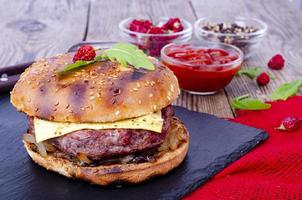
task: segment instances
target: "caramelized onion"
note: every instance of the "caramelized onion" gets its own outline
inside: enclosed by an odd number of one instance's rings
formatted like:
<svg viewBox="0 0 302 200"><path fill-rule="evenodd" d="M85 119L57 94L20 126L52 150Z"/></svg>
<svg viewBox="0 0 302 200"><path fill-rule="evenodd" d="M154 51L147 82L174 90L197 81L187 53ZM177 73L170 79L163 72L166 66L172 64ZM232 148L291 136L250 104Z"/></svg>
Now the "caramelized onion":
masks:
<svg viewBox="0 0 302 200"><path fill-rule="evenodd" d="M126 156L121 159L121 163L123 163L124 164L129 162L134 158L133 155L128 155Z"/></svg>
<svg viewBox="0 0 302 200"><path fill-rule="evenodd" d="M179 141L175 135L175 133L173 136L169 137L169 143L170 145L169 146L171 150L173 150L177 149L179 142Z"/></svg>
<svg viewBox="0 0 302 200"><path fill-rule="evenodd" d="M44 145L48 153L49 152L55 152L57 149L51 144L47 142L43 142Z"/></svg>
<svg viewBox="0 0 302 200"><path fill-rule="evenodd" d="M36 142L35 137L31 134L26 133L26 134L23 135L23 140L27 142L36 144Z"/></svg>
<svg viewBox="0 0 302 200"><path fill-rule="evenodd" d="M42 142L38 143L36 141L34 135L26 133L26 134L23 135L23 137L24 141L34 144L35 144L35 146L37 147L37 151L41 154L40 155L44 157L47 156L47 152L45 147L43 143Z"/></svg>
<svg viewBox="0 0 302 200"><path fill-rule="evenodd" d="M187 141L188 137L186 133L186 130L183 124L179 123L174 119L172 119L171 124L165 139L164 141L158 149L158 151L166 151L170 149L173 150L177 149L179 145L182 141Z"/></svg>
<svg viewBox="0 0 302 200"><path fill-rule="evenodd" d="M40 155L44 157L47 156L47 152L45 147L43 143L41 141L40 143L36 143L37 148L39 153L40 153Z"/></svg>
<svg viewBox="0 0 302 200"><path fill-rule="evenodd" d="M92 163L92 161L88 158L86 154L82 153L79 153L77 156L78 159L82 162L88 164Z"/></svg>

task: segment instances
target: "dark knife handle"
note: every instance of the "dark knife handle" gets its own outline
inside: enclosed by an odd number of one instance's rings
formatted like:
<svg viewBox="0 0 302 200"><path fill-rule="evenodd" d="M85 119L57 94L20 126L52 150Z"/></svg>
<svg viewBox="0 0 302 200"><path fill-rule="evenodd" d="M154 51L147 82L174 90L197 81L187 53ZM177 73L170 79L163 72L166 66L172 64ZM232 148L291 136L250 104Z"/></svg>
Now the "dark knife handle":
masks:
<svg viewBox="0 0 302 200"><path fill-rule="evenodd" d="M21 73L34 62L32 61L30 62L22 63L15 65L3 67L0 67L0 94L2 94L8 92L12 89L19 78Z"/></svg>
<svg viewBox="0 0 302 200"><path fill-rule="evenodd" d="M20 74L15 74L17 75L13 75L6 77L2 76L1 78L0 76L0 94L4 94L3 93L11 91L15 84L18 80L20 78Z"/></svg>
<svg viewBox="0 0 302 200"><path fill-rule="evenodd" d="M7 74L8 76L17 74L21 74L25 69L31 65L34 61L29 61L31 62L22 63L14 65L2 67L0 67L0 76L1 78L2 74Z"/></svg>

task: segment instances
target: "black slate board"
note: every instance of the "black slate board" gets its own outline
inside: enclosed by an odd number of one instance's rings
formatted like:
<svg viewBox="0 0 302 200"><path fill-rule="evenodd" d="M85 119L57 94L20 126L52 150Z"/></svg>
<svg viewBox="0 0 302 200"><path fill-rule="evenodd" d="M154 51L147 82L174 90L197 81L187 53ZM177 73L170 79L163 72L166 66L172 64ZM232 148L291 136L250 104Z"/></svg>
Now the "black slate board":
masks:
<svg viewBox="0 0 302 200"><path fill-rule="evenodd" d="M226 121L207 114L194 112L179 107L175 107L176 115L183 120L190 132L191 136L191 142L188 155L181 166L168 174L164 176L156 178L143 184L135 186L125 186L121 188L109 187L102 187L91 185L81 181L71 180L52 172L47 171L43 168L33 163L26 153L21 141L22 135L27 130L26 117L22 114L17 112L10 104L8 95L0 96L0 148L0 199L28 199L32 200L45 199L73 199L71 200L107 199L178 199L195 189L221 170L226 166L248 152L257 144L267 138L267 134L261 130Z"/></svg>

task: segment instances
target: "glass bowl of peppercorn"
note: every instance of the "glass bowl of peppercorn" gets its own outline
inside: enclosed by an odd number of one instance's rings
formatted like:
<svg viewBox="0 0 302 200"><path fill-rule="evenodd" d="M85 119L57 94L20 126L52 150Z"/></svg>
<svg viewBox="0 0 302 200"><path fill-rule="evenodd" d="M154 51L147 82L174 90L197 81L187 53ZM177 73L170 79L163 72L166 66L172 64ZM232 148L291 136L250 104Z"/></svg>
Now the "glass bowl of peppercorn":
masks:
<svg viewBox="0 0 302 200"><path fill-rule="evenodd" d="M189 22L182 18L174 17L162 17L157 20L134 18L131 17L123 20L119 23L119 27L120 35L124 41L131 43L137 46L150 56L159 57L161 49L166 45L170 43L182 43L190 40L192 36L193 30L192 26Z"/></svg>
<svg viewBox="0 0 302 200"><path fill-rule="evenodd" d="M198 39L203 40L214 42L221 42L232 45L236 46L242 50L245 58L249 58L253 53L254 51L259 45L266 34L267 30L267 26L266 23L258 19L238 17L234 18L210 17L205 17L197 20L194 25L195 30L195 34Z"/></svg>

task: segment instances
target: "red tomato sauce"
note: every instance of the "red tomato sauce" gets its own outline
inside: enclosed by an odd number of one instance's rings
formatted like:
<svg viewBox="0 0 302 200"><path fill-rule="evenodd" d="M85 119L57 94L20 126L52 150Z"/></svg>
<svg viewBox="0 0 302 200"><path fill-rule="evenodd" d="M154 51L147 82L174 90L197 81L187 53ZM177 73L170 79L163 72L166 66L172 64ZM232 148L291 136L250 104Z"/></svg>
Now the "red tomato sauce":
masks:
<svg viewBox="0 0 302 200"><path fill-rule="evenodd" d="M201 48L193 47L189 45L175 45L175 44L165 49L165 55L167 56L162 56L162 62L174 72L178 79L181 88L189 91L200 92L214 92L219 90L225 87L232 79L239 69L242 62L236 62L240 56L232 52L231 53L223 49L217 48Z"/></svg>

